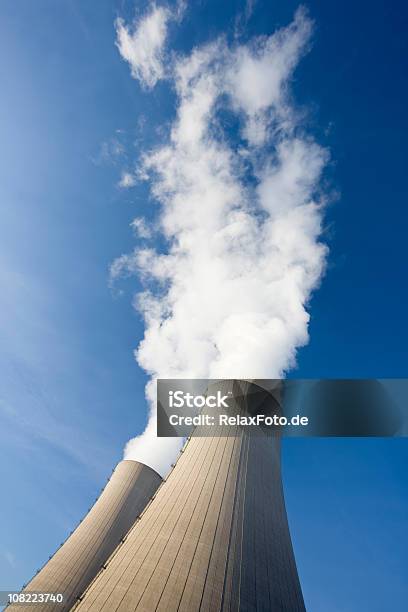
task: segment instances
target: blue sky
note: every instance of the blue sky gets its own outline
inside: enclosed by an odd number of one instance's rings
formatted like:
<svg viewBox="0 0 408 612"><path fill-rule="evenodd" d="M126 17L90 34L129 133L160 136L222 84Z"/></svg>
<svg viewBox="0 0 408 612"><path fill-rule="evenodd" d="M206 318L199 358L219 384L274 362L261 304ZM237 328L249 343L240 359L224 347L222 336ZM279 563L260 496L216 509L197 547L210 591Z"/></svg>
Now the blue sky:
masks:
<svg viewBox="0 0 408 612"><path fill-rule="evenodd" d="M135 240L129 225L134 217L151 210L146 185L124 191L117 186L123 169L130 167L137 151L157 141L156 127L171 120L173 96L165 82L148 94L142 91L115 48L114 18L133 19L134 2L4 2L0 6L1 140L0 189L2 220L0 230L1 338L0 442L2 453L0 476L4 494L0 532L0 589L19 588L48 557L93 502L128 439L143 429L146 419L144 395L145 376L134 361L133 351L142 337L143 325L130 304L137 280L123 281L114 292L108 286L108 268L114 258L133 249ZM340 197L326 210L325 238L330 248L327 272L311 303L310 343L298 352L298 368L291 374L302 377L406 377L408 333L406 324L407 198L405 137L407 118L406 41L407 11L402 2L308 2L307 7L316 23L311 52L299 64L293 84L294 96L307 115L308 129L321 144L330 148L333 157L325 178ZM300 576L308 609L319 612L402 610L408 594L403 574L407 561L406 544L408 499L406 470L407 452L406 440L286 440L283 451L283 469L288 511ZM243 10L243 3L191 2L181 23L170 30L170 43L177 52L186 51L224 31L232 35L236 13ZM258 2L246 26L247 35L268 34L291 21L297 2Z"/></svg>

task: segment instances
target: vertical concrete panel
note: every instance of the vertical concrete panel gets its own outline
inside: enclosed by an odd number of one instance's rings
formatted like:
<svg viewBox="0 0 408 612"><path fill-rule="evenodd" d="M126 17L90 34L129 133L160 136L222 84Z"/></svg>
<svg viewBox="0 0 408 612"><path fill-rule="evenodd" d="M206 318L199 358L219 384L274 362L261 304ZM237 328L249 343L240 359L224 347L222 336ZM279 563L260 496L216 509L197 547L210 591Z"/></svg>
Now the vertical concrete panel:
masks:
<svg viewBox="0 0 408 612"><path fill-rule="evenodd" d="M159 490L155 499L145 510L141 517L129 533L128 541L118 548L110 562L108 569L91 584L86 597L81 606L81 610L117 610L134 581L138 580L138 573L152 549L154 543L161 537L172 532L172 522L177 514L177 508L182 508L188 498L195 483L188 476L191 470L200 471L210 447L206 439L200 439L198 444L190 448L190 453L182 453L176 467ZM151 565L151 558L145 562Z"/></svg>
<svg viewBox="0 0 408 612"><path fill-rule="evenodd" d="M102 493L88 514L66 541L34 578L30 581L24 590L51 593L61 593L65 596L63 605L54 603L29 605L31 610L49 612L70 610L76 600L85 590L134 523L136 518L144 508L163 480L154 470L137 462L124 460L118 464ZM21 610L21 606L12 605L6 609L11 612L16 609Z"/></svg>
<svg viewBox="0 0 408 612"><path fill-rule="evenodd" d="M305 610L288 528L280 472L280 440L276 437L269 437L262 431L256 435L237 429L233 437L191 438L170 474L128 535L126 540L111 557L106 568L95 579L87 591L83 600L74 607L77 612L124 612L161 610L191 612L205 611L218 612L256 611L301 612ZM242 411L248 410L248 395L255 390L255 406L262 406L264 393L258 386L240 382ZM231 388L229 380L218 383L223 394Z"/></svg>

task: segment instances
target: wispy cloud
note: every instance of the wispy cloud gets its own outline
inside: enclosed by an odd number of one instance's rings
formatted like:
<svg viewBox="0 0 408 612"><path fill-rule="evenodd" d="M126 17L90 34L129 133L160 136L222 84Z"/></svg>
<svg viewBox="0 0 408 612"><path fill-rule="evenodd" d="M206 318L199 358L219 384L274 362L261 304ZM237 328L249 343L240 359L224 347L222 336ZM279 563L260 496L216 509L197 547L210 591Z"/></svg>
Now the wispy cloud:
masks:
<svg viewBox="0 0 408 612"><path fill-rule="evenodd" d="M98 166L104 164L115 164L124 156L125 152L125 147L120 138L121 134L121 130L116 130L116 135L102 142L96 155L92 156L92 162Z"/></svg>
<svg viewBox="0 0 408 612"><path fill-rule="evenodd" d="M245 30L246 27L254 12L257 0L246 0L245 5L242 11L237 14L235 20L235 37L239 37Z"/></svg>
<svg viewBox="0 0 408 612"><path fill-rule="evenodd" d="M79 430L77 424L73 425L64 421L62 415L58 413L58 406L53 405L50 390L39 382L39 372L33 372L29 365L22 360L18 363L11 361L3 371L4 379L4 387L7 391L8 400L0 393L0 419L3 426L7 428L8 436L14 438L14 446L25 453L32 452L36 447L44 449L47 445L52 449L67 456L90 473L99 475L101 458L103 458L103 449L95 444L95 440L90 440L86 433Z"/></svg>
<svg viewBox="0 0 408 612"><path fill-rule="evenodd" d="M135 218L130 224L135 234L139 237L144 239L148 239L152 237L152 229L143 218Z"/></svg>
<svg viewBox="0 0 408 612"><path fill-rule="evenodd" d="M176 60L172 71L177 98L176 116L168 142L144 155L143 169L150 182L152 194L161 204L158 224L167 244L165 251L140 248L130 255L121 257L114 265L115 276L137 272L146 284L146 289L137 299L137 307L145 319L145 335L136 352L137 362L152 377L146 391L151 407L151 417L145 433L128 444L125 455L144 461L164 473L173 458L175 440L155 440L155 377L262 378L279 377L295 365L296 349L308 342L308 301L324 270L327 247L320 242L324 196L319 182L329 154L304 132L289 94L292 73L310 43L312 23L304 9L299 9L291 24L268 37L255 38L244 45L227 46L224 37L194 50L191 54ZM220 112L235 114L240 132L235 136L223 129Z"/></svg>
<svg viewBox="0 0 408 612"><path fill-rule="evenodd" d="M2 256L0 260L0 286L2 298L2 315L0 319L0 332L2 339L0 350L1 385L0 390L0 431L1 445L13 441L13 446L26 455L35 449L43 449L48 446L50 450L69 457L72 463L85 468L93 475L99 477L106 450L93 432L83 430L83 417L80 408L70 403L72 396L69 388L61 391L65 378L60 371L69 371L77 356L70 343L69 326L58 325L58 313L63 310L63 303L50 288L32 273L21 270L13 260ZM58 379L58 393L54 386Z"/></svg>
<svg viewBox="0 0 408 612"><path fill-rule="evenodd" d="M16 560L15 555L11 552L7 550L3 552L3 554L4 558L11 568L16 568Z"/></svg>
<svg viewBox="0 0 408 612"><path fill-rule="evenodd" d="M179 2L173 10L153 3L149 11L139 20L135 20L131 26L126 25L122 18L116 21L117 46L123 59L129 63L132 76L139 81L144 88L149 89L154 87L158 80L162 79L165 74L164 62L165 54L165 46L170 20L179 20L184 12L185 2Z"/></svg>
<svg viewBox="0 0 408 612"><path fill-rule="evenodd" d="M136 182L136 177L132 173L127 171L123 171L121 175L120 182L119 180L118 186L122 188L129 188L135 186Z"/></svg>

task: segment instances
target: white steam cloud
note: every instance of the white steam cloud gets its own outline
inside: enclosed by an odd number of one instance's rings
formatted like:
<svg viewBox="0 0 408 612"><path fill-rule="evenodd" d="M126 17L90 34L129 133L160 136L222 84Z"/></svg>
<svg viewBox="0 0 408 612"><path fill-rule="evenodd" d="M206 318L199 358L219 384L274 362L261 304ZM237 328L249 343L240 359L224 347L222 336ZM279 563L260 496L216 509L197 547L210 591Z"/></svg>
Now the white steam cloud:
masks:
<svg viewBox="0 0 408 612"><path fill-rule="evenodd" d="M156 439L155 378L278 378L295 365L296 349L308 343L308 322L307 303L324 270L327 247L320 242L324 198L320 185L322 172L329 154L304 133L291 103L289 88L294 69L309 43L313 25L303 9L298 9L292 24L268 37L257 38L246 44L229 47L223 38L195 50L188 56L175 60L172 77L177 96L177 111L168 142L144 155L142 173L150 182L152 193L160 205L157 226L168 243L164 253L143 246L113 262L111 277L137 272L146 284L146 290L136 298L136 306L145 320L145 335L136 352L137 363L152 377L146 388L150 404L150 417L145 433L126 444L125 456L145 462L163 474L167 470L179 446L178 439ZM145 238L151 233L139 219L135 224Z"/></svg>
<svg viewBox="0 0 408 612"><path fill-rule="evenodd" d="M184 1L179 1L174 11L164 7L160 7L152 3L150 10L143 18L135 22L129 28L120 17L116 22L117 46L123 59L130 64L132 77L137 79L145 89L151 89L165 75L164 62L164 51L169 22L173 20L180 20L185 8Z"/></svg>

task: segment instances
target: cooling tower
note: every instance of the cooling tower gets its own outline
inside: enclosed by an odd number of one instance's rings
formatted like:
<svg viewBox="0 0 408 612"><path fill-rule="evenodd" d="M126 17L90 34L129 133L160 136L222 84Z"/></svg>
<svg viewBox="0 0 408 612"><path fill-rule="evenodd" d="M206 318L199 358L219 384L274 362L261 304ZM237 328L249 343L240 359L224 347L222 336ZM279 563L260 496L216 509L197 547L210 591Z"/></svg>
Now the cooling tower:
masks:
<svg viewBox="0 0 408 612"><path fill-rule="evenodd" d="M29 583L24 590L32 592L53 593L62 593L64 597L64 604L33 604L28 607L38 612L43 610L49 612L69 610L92 580L133 524L163 480L153 469L134 461L124 460L118 464L99 498L86 516L61 547ZM10 611L21 610L21 606L13 604L6 609Z"/></svg>
<svg viewBox="0 0 408 612"><path fill-rule="evenodd" d="M171 612L225 611L304 612L305 608L297 572L286 515L281 478L279 436L272 437L263 430L230 428L228 432L210 437L192 436L185 446L174 468L122 543L76 605L75 612L109 612L156 611ZM266 392L250 382L241 382L242 410L252 414ZM224 395L231 387L231 381L219 383ZM255 404L246 400L253 394Z"/></svg>

